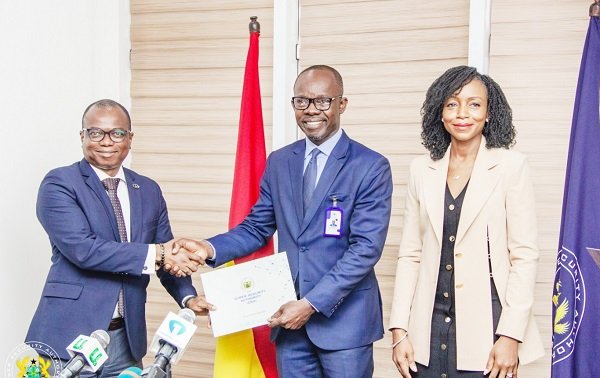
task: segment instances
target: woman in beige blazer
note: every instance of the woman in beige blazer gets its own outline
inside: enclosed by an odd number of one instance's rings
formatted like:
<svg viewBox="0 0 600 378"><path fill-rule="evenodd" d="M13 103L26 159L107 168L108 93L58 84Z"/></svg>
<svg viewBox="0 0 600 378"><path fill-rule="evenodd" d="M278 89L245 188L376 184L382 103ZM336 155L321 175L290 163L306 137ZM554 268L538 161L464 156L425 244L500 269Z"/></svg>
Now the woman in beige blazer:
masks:
<svg viewBox="0 0 600 378"><path fill-rule="evenodd" d="M390 324L393 336L393 360L403 377L425 377L480 377L486 374L493 378L517 377L518 365L527 363L544 355L541 339L532 314L538 258L537 232L533 190L527 163L523 154L507 149L514 144L515 134L510 108L499 86L489 76L478 74L475 68L460 66L447 71L430 86L422 110L422 140L430 154L415 159L411 165Z"/></svg>

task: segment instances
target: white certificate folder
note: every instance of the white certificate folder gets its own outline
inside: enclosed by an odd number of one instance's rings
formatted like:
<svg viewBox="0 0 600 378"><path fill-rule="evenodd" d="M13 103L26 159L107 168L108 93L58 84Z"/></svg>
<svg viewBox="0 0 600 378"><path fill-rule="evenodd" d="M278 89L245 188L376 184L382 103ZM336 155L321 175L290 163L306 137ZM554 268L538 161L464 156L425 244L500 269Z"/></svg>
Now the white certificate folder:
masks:
<svg viewBox="0 0 600 378"><path fill-rule="evenodd" d="M201 274L201 278L206 298L208 302L216 306L216 310L210 312L213 335L216 337L267 324L267 319L273 315L283 304L296 299L296 295L286 254L284 251L276 254Z"/></svg>

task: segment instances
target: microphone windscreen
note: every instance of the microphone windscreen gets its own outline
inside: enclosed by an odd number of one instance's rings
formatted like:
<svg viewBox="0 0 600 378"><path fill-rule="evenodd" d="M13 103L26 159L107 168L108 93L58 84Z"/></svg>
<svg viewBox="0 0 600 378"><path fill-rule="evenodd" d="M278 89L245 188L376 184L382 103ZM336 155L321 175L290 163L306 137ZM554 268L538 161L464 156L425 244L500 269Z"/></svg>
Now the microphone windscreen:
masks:
<svg viewBox="0 0 600 378"><path fill-rule="evenodd" d="M128 368L119 374L117 378L140 378L143 370L138 367L133 366Z"/></svg>
<svg viewBox="0 0 600 378"><path fill-rule="evenodd" d="M110 341L110 337L108 333L104 330L99 329L99 330L94 331L90 336L98 340L98 341L103 349L105 349L109 343Z"/></svg>
<svg viewBox="0 0 600 378"><path fill-rule="evenodd" d="M179 316L190 323L194 324L196 316L192 309L186 308L184 308L179 311L178 316Z"/></svg>

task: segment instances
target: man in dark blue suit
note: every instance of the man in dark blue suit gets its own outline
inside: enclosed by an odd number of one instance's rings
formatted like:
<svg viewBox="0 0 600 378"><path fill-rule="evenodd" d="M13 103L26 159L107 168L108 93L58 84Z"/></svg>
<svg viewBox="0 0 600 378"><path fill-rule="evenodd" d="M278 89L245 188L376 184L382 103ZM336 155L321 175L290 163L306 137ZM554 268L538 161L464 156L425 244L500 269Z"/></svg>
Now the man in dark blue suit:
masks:
<svg viewBox="0 0 600 378"><path fill-rule="evenodd" d="M305 138L274 152L269 156L260 189L260 197L245 220L229 232L201 241L181 239L176 242L175 251L180 246L199 253L215 266L248 254L264 245L277 229L279 251L286 251L299 300L285 303L269 320L277 351L278 369L281 377L371 377L373 373L373 342L383 337L382 304L374 267L381 256L388 229L391 208L392 182L389 162L385 157L352 140L340 128L340 115L345 111L348 101L343 95L343 83L340 74L330 66L312 66L303 71L296 80L292 102L298 126L306 134Z"/></svg>
<svg viewBox="0 0 600 378"><path fill-rule="evenodd" d="M72 165L51 170L43 180L38 193L37 216L49 237L52 249L52 262L37 310L32 320L26 340L42 342L50 346L65 360L69 358L66 348L79 334L88 335L98 329L107 330L111 340L107 350L109 358L98 375L102 377L114 377L129 366L140 366L147 347L145 316L146 288L155 269L166 262L189 274L196 269L198 258L186 253L171 256L172 236L165 200L157 183L121 166L129 152L133 136L130 115L123 106L112 100L100 100L90 105L84 112L80 134L84 159ZM164 287L181 306L186 305L198 313L205 313L206 307L203 297L198 297L189 277L177 278L160 269L157 273Z"/></svg>

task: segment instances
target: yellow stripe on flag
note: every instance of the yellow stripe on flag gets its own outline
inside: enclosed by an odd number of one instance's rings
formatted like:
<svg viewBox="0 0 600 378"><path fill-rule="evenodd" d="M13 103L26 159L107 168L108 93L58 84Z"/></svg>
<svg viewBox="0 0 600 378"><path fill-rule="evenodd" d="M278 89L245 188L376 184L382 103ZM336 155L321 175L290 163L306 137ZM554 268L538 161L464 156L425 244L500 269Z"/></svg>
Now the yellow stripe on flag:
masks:
<svg viewBox="0 0 600 378"><path fill-rule="evenodd" d="M239 332L223 336L217 338L213 377L216 378L266 378L255 350L252 329Z"/></svg>

